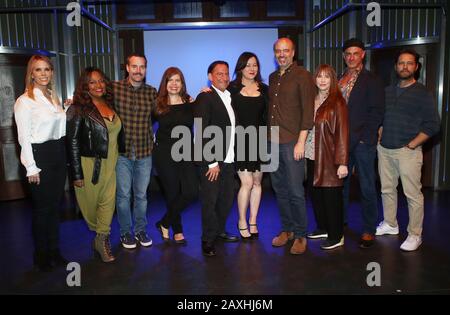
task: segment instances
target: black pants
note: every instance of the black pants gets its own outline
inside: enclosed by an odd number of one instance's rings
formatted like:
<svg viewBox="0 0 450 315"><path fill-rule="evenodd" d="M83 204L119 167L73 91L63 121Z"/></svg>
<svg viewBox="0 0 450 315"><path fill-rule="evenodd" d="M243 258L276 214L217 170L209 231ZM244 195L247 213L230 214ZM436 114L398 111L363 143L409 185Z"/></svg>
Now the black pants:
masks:
<svg viewBox="0 0 450 315"><path fill-rule="evenodd" d="M37 167L41 169L40 174L40 185L30 184L33 208L32 215L32 227L35 249L36 252L40 252L56 250L59 248L59 205L63 195L66 177L66 155L64 138L57 140L53 140L40 144L33 144L32 147L34 157Z"/></svg>
<svg viewBox="0 0 450 315"><path fill-rule="evenodd" d="M202 240L212 244L219 234L225 232L226 221L233 205L235 191L234 186L235 183L234 178L235 172L234 163L220 163L220 172L217 180L213 182L209 181L205 175L208 170L208 166L200 166L200 195L202 210Z"/></svg>
<svg viewBox="0 0 450 315"><path fill-rule="evenodd" d="M313 187L314 169L314 161L307 159L307 182L308 192L311 196L313 208L318 230L326 231L328 234L328 239L331 240L336 241L340 240L343 235L343 187Z"/></svg>
<svg viewBox="0 0 450 315"><path fill-rule="evenodd" d="M181 212L198 198L198 189L199 185L196 167L193 162L184 161L174 162L170 155L171 148L166 149L162 147L155 147L153 155L155 165L164 193L167 205L167 211L160 222L166 228L172 228L174 234L182 233L183 231L181 216Z"/></svg>

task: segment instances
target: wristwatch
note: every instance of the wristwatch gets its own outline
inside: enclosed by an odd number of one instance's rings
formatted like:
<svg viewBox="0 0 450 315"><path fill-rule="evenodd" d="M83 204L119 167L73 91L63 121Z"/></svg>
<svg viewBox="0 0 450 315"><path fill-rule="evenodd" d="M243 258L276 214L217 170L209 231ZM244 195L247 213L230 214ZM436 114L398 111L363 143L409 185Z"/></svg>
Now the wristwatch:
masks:
<svg viewBox="0 0 450 315"><path fill-rule="evenodd" d="M407 148L411 150L415 150L415 148L411 147L409 143L406 145Z"/></svg>

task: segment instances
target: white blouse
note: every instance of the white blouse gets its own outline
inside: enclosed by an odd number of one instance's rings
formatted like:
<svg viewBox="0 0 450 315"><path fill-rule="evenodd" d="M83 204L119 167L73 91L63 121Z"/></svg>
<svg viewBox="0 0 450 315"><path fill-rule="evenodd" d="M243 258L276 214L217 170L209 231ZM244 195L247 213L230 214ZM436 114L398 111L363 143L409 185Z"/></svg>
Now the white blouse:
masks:
<svg viewBox="0 0 450 315"><path fill-rule="evenodd" d="M39 144L51 140L57 140L65 136L66 132L66 114L61 105L53 105L44 95L40 89L34 88L34 93L35 101L28 97L26 93L20 96L17 100L14 106L14 111L18 134L18 140L21 147L21 152L20 156L21 162L27 170L27 176L38 174L42 170L37 167L33 154L32 144Z"/></svg>

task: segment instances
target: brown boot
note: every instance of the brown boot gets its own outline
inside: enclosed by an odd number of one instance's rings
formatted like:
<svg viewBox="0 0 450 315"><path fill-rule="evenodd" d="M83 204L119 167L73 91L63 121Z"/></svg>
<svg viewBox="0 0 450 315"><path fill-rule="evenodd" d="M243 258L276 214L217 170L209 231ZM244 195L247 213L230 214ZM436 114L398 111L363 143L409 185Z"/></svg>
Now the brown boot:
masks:
<svg viewBox="0 0 450 315"><path fill-rule="evenodd" d="M272 246L276 247L280 247L286 245L288 241L293 239L294 235L293 232L286 232L284 231L282 232L272 240Z"/></svg>
<svg viewBox="0 0 450 315"><path fill-rule="evenodd" d="M94 242L95 246L95 251L99 254L102 261L106 263L107 263L111 262L115 260L115 258L112 254L110 241L109 239L109 235L105 234L97 234L97 235Z"/></svg>
<svg viewBox="0 0 450 315"><path fill-rule="evenodd" d="M306 238L302 237L297 239L296 238L290 250L290 253L294 255L296 255L303 254L306 250L307 245L307 241Z"/></svg>

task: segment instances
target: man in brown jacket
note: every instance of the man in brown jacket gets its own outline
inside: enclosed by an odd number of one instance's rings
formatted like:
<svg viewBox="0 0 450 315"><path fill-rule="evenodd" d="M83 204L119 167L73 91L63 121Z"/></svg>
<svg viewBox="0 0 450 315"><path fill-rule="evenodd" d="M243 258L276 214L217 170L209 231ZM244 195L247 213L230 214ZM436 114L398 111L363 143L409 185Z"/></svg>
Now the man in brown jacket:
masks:
<svg viewBox="0 0 450 315"><path fill-rule="evenodd" d="M301 254L305 252L306 248L307 218L303 185L304 175L304 163L305 142L308 130L313 127L313 119L315 87L311 74L292 60L295 54L294 43L289 38L279 38L274 45L274 54L280 68L269 76L269 107L268 124L270 128L270 146L279 145L279 168L271 174L272 185L275 191L281 218L282 232L272 240L272 246L279 247L286 245L289 240L295 239L290 251L291 254ZM274 137L274 128L279 128L279 140Z"/></svg>

